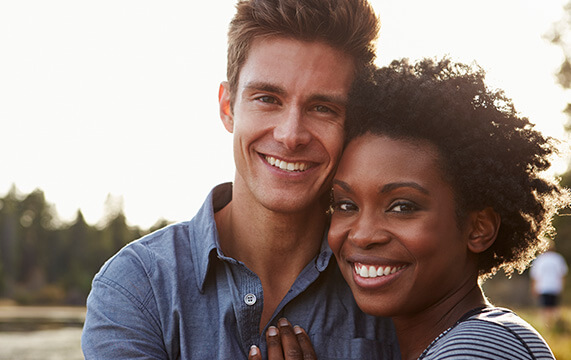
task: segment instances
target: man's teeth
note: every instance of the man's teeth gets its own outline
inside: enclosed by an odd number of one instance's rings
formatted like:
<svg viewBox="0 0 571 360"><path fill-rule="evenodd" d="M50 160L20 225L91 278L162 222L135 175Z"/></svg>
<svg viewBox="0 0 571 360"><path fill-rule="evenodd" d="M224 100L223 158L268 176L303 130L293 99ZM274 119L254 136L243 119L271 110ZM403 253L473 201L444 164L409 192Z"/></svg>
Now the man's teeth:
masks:
<svg viewBox="0 0 571 360"><path fill-rule="evenodd" d="M371 278L389 275L392 274L401 269L405 266L394 267L396 266L376 266L370 265L354 264L354 269L356 273L361 277L367 278Z"/></svg>
<svg viewBox="0 0 571 360"><path fill-rule="evenodd" d="M287 171L303 171L307 170L308 166L308 164L307 163L299 162L292 163L283 161L270 156L266 156L265 158L267 162L271 165Z"/></svg>

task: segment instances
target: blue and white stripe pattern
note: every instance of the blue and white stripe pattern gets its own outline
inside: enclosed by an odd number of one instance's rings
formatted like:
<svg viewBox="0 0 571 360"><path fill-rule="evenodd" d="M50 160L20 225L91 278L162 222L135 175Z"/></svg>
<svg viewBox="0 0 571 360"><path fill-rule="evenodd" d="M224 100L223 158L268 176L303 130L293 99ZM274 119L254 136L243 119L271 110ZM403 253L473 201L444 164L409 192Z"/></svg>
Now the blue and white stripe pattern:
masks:
<svg viewBox="0 0 571 360"><path fill-rule="evenodd" d="M472 315L462 319L439 336L423 353L419 358L424 360L465 359L485 359L494 360L503 359L512 360L555 359L548 345L538 332L526 322L510 310L501 308L485 308Z"/></svg>

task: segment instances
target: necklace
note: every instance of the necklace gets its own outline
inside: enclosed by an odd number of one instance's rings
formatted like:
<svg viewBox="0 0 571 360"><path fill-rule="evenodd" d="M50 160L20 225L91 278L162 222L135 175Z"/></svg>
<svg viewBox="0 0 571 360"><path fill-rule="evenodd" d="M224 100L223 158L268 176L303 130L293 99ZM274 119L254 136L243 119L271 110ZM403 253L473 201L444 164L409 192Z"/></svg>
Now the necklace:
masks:
<svg viewBox="0 0 571 360"><path fill-rule="evenodd" d="M459 324L462 322L475 315L483 312L487 309L492 309L485 306L481 306L483 307L478 307L471 310L467 312L454 324L444 331L439 335L429 344L418 358L418 360L424 359L428 353L429 350L443 337Z"/></svg>

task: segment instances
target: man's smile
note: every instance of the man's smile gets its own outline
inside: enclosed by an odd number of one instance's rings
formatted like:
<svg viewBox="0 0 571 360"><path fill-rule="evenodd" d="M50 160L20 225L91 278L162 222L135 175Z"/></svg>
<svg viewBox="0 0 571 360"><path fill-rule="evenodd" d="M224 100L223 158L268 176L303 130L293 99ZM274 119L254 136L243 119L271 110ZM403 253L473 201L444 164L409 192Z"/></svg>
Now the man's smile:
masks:
<svg viewBox="0 0 571 360"><path fill-rule="evenodd" d="M291 171L302 172L306 170L310 167L310 164L306 162L288 162L278 159L274 157L265 155L264 158L268 164L286 171Z"/></svg>

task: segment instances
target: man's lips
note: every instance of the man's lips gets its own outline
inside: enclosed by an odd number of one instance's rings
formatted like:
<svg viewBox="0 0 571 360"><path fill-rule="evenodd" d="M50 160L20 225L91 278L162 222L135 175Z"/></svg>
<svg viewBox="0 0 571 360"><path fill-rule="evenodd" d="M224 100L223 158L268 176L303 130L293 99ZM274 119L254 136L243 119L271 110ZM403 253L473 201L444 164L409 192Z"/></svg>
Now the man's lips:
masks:
<svg viewBox="0 0 571 360"><path fill-rule="evenodd" d="M311 164L308 162L301 162L303 161L295 162L289 162L282 160L276 158L268 155L263 155L263 157L268 164L278 168L285 171L296 172L301 172L305 171L311 167Z"/></svg>

